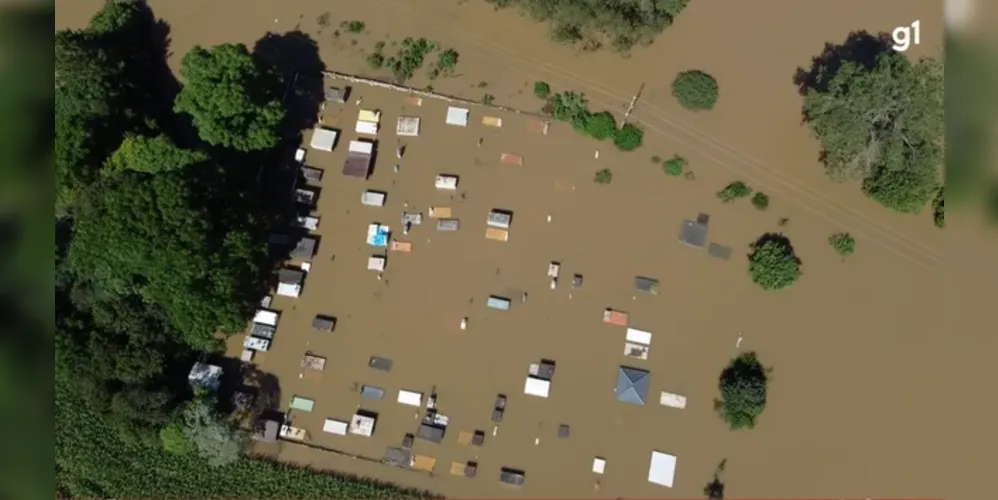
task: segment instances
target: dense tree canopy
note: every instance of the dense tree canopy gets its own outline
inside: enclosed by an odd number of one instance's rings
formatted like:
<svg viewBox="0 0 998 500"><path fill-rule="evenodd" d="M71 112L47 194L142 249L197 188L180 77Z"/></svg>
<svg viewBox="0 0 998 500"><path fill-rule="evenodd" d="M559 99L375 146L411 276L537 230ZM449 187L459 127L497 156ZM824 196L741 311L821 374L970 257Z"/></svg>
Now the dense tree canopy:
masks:
<svg viewBox="0 0 998 500"><path fill-rule="evenodd" d="M797 257L788 239L780 235L772 234L766 234L752 245L752 251L749 255L749 273L752 280L763 289L769 291L776 291L788 287L797 281L801 275L801 262Z"/></svg>
<svg viewBox="0 0 998 500"><path fill-rule="evenodd" d="M208 155L204 152L186 149L178 147L165 135L159 135L152 137L130 134L125 137L119 147L108 159L103 168L103 173L108 175L128 170L147 173L167 172L181 169L194 164L208 160Z"/></svg>
<svg viewBox="0 0 998 500"><path fill-rule="evenodd" d="M672 94L684 108L695 111L709 110L713 108L719 96L719 90L717 82L714 77L700 70L690 70L679 73L674 79L671 86Z"/></svg>
<svg viewBox="0 0 998 500"><path fill-rule="evenodd" d="M182 59L180 72L185 81L183 89L177 97L175 111L191 114L201 138L209 144L218 145L241 151L252 151L272 148L277 144L279 137L278 128L284 115L284 109L274 91L273 76L262 70L243 44L225 44L207 49L196 45Z"/></svg>
<svg viewBox="0 0 998 500"><path fill-rule="evenodd" d="M169 322L184 334L186 341L193 346L210 347L215 331L235 332L244 327L246 294L256 290L253 282L259 274L254 265L258 257L249 234L214 226L208 213L198 207L202 202L194 198L184 178L176 173L162 173L157 175L128 174L105 180L91 192L80 206L74 222L74 234L69 253L69 267L77 276L88 277L98 291L117 294L136 294L161 307Z"/></svg>
<svg viewBox="0 0 998 500"><path fill-rule="evenodd" d="M941 65L936 60L924 59L913 63L902 53L884 49L870 64L849 60L834 64L818 65L806 91L804 103L804 119L821 144L822 156L828 175L835 179L861 179L866 194L887 208L904 213L918 212L933 198L940 180L943 133L943 86Z"/></svg>
<svg viewBox="0 0 998 500"><path fill-rule="evenodd" d="M553 39L562 43L581 44L586 50L595 50L608 45L617 51L626 51L635 45L651 43L655 36L663 32L688 4L690 0L485 0L497 8L516 7L537 20L550 22Z"/></svg>
<svg viewBox="0 0 998 500"><path fill-rule="evenodd" d="M721 396L716 405L720 415L729 425L731 429L753 428L767 403L768 374L758 359L756 353L750 352L740 355L732 360L727 367L723 370L719 380L719 389Z"/></svg>

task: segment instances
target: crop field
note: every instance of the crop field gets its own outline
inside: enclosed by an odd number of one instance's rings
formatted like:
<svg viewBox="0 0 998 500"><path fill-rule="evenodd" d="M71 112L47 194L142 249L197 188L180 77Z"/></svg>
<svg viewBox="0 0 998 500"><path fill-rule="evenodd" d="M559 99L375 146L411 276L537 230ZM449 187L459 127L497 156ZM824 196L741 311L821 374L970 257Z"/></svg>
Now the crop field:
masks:
<svg viewBox="0 0 998 500"><path fill-rule="evenodd" d="M316 400L312 412L292 411L293 424L309 431L309 443L375 459L416 430L421 413L394 401L399 389L438 394L439 411L451 418L442 444L417 439L412 452L437 459L433 475L357 460L289 442L256 448L282 460L359 474L456 497L698 497L722 460L728 497L942 497L942 439L926 431L945 417L925 394L942 393L938 306L942 301L942 236L927 217L895 215L865 197L855 185L829 183L817 161L818 147L800 121L801 98L792 80L797 67L807 67L826 42L841 42L851 30L881 31L922 19L921 42L910 55L937 55L942 37L925 27L938 16L938 1L830 2L694 0L667 32L625 58L610 52L585 53L550 42L544 25L477 1L218 1L149 3L170 26L171 51L179 56L194 44L253 43L267 33L302 32L301 61L316 57L330 70L388 80L391 72L371 65L372 52L392 56L406 37L424 37L459 54L456 65L432 79L421 69L405 85L540 113L534 82L547 82L554 92L584 92L593 111L611 111L619 121L638 89L644 86L629 121L644 129L644 147L625 153L554 120L547 136L527 129L536 117L470 104L467 128L445 124L448 103L425 97L420 107L405 101L406 94L328 79L324 85L353 87L345 104L327 104L322 122L342 132L332 153L307 148L311 131L305 130L306 165L323 170L316 207L319 243L300 298L275 297L272 307L282 313L272 348L254 361L279 380L282 410L295 395ZM730 431L714 410L719 374L732 357L753 350L772 371L766 411L752 431ZM746 255L752 242L768 231L786 234L803 263L803 277L792 288L775 294L761 290L748 279ZM365 181L340 174L359 109L377 109L383 114L372 176ZM709 114L684 111L669 93L673 75L689 68L706 68L722 85L717 105ZM629 312L629 326L654 333L647 361L623 356L625 328L600 322L605 308ZM616 402L613 389L622 364L651 372L647 404ZM681 223L709 214L709 241L732 248L729 261L677 242ZM348 420L358 408L379 413L373 437L323 433L325 418ZM548 399L523 394L528 366L545 358L557 363ZM677 456L675 486L669 490L646 481L652 449ZM394 238L414 245L409 253L372 248L363 241L369 223L390 225ZM59 27L83 25L100 1L56 2ZM723 203L716 193L734 180L768 196L763 211L747 199ZM513 212L508 242L485 239L487 214L495 208ZM328 359L320 380L299 377L306 350ZM830 234L854 234L857 251L845 261L829 245ZM451 207L459 231L437 231L429 207ZM403 115L421 118L419 137L395 137L396 118ZM497 481L501 466L526 471L523 487L510 489ZM490 416L496 394L508 395L506 415L495 434ZM658 405L661 390L686 395L689 405L681 410ZM657 295L635 291L634 276L653 277L661 282ZM449 474L451 462L478 462L475 479ZM334 332L316 332L310 325L317 313L338 318ZM401 235L401 212L423 212L424 222ZM479 430L487 436L479 448L457 442L460 432ZM388 193L382 208L360 204L365 189ZM372 254L388 255L382 279L365 265ZM485 307L490 294L514 299L508 312ZM439 173L460 177L453 192L433 187ZM550 290L546 270L552 260L561 263L559 286ZM371 355L394 360L391 373L368 368ZM368 400L358 393L364 384L385 389L384 400ZM229 355L239 356L244 335L229 339ZM607 459L605 474L591 472L594 456ZM503 153L522 156L522 165L501 165ZM675 154L686 160L681 167L662 167ZM483 125L485 115L503 119L500 128ZM612 173L611 183L593 181L604 168ZM557 437L559 424L571 425L570 437ZM580 289L570 286L575 272L585 277Z"/></svg>

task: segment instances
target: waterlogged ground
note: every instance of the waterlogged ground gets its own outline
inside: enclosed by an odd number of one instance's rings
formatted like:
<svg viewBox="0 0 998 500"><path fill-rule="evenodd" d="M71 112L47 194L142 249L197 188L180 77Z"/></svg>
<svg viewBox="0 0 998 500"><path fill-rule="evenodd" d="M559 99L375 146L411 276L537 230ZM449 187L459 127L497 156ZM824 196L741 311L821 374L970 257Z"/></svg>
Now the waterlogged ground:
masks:
<svg viewBox="0 0 998 500"><path fill-rule="evenodd" d="M455 75L429 82L422 73L410 83L477 100L488 92L500 104L538 110L531 84L542 79L558 90L584 91L594 108L621 113L642 83L646 87L632 118L646 129L646 147L635 153L617 153L597 144L558 124L547 138L527 133L524 118L506 114L501 132L483 127L477 107L466 130L443 125L445 105L432 101L406 108L396 93L360 89L366 106L383 109L389 130L400 113L423 116L423 135L409 140L404 169L394 175L391 154L384 154L367 184L339 176L343 152L309 154L309 164L327 170L318 209L322 242L302 299L274 301L284 311L274 350L261 359L261 367L280 376L285 406L293 393L316 398L315 412L295 417L319 444L374 457L416 428L411 409L394 403L396 389L439 390L441 410L453 420L443 445L417 442L416 452L437 458L436 478L286 445L275 451L285 459L374 476L459 497L697 497L723 458L728 497L808 496L815 497L942 497L942 441L931 432L945 417L932 395L957 390L940 382L949 366L937 354L941 343L942 243L928 215L907 218L889 213L862 197L857 186L830 184L816 162L816 145L799 123L800 98L791 77L829 42L840 42L853 30L881 31L921 19L921 45L909 51L915 56L939 53L939 1L824 2L695 0L671 30L625 60L614 54L582 54L548 42L545 27L476 1L409 1L150 1L155 12L171 25L173 64L192 44L252 43L266 33L300 30L315 38L327 68L387 78L364 62L376 42L423 36L461 53ZM729 432L711 412L718 372L734 354L738 331L773 371L769 408L753 431ZM446 235L422 226L409 235L415 252L392 256L384 282L365 269L364 229L373 220L395 225L405 202L422 210L431 205L452 205L463 229ZM804 262L804 278L786 293L764 294L747 281L743 253L753 237L776 229L786 232ZM663 389L688 395L687 410L629 406L612 400L616 367L628 363L652 370L651 400ZM680 110L668 93L672 75L689 67L710 71L720 82L721 98L714 112L696 115ZM324 417L348 418L361 402L354 383L385 387L387 400L363 405L382 414L374 438L340 437L321 433ZM674 242L680 220L711 213L711 239L735 247L731 262L716 261ZM649 361L628 362L622 355L623 332L598 321L605 306L630 311L633 326L655 333ZM521 394L527 365L543 357L559 362L551 397L545 400ZM746 202L723 206L712 194L731 180L741 180L771 196L770 210L760 213ZM644 480L653 448L679 456L675 488L658 488ZM563 261L563 273L584 273L585 287L569 299L567 289L548 291L544 274L549 260ZM484 240L485 214L492 208L508 208L515 212L509 243ZM57 26L81 26L101 2L97 0L57 1ZM298 360L306 349L330 358L321 383L298 379ZM667 178L649 157L688 157L696 180ZM483 309L486 295L529 291L530 301L503 314ZM857 253L844 263L827 247L827 236L845 230L857 238ZM498 391L510 395L508 418L494 439L488 416ZM630 280L638 273L662 280L660 296L633 296ZM342 321L335 333L319 337L308 326L316 313L336 314ZM432 189L433 176L444 171L462 176L455 199ZM527 470L525 486L507 490L496 481L502 465ZM382 210L359 205L364 188L385 189L390 200ZM486 430L486 445L478 450L456 443L459 430ZM475 480L448 475L451 461L478 460ZM392 357L397 367L388 375L365 367L371 354ZM522 169L497 166L502 151L525 156ZM364 34L334 33L343 20L365 21ZM600 167L614 170L613 184L598 187L590 180ZM592 457L606 457L608 467L597 492ZM357 108L347 105L340 124L350 131ZM554 437L558 423L572 424L570 439ZM461 316L471 317L469 331L455 328Z"/></svg>

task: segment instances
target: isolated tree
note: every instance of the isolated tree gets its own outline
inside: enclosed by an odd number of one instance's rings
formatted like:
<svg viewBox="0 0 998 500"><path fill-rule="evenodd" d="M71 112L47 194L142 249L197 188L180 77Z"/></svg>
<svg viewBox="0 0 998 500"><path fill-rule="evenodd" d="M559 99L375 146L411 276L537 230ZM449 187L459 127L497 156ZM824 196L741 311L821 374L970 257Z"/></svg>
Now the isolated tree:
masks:
<svg viewBox="0 0 998 500"><path fill-rule="evenodd" d="M190 114L201 138L210 144L246 151L267 149L276 145L279 139L279 125L284 115L284 109L276 94L273 77L259 67L243 44L223 44L207 49L195 45L182 59L180 73L186 83L176 99L175 111Z"/></svg>
<svg viewBox="0 0 998 500"><path fill-rule="evenodd" d="M920 211L932 198L939 181L939 172L942 159L943 117L943 85L941 64L931 59L923 59L913 63L902 53L890 50L882 42L879 54L869 62L850 60L816 64L811 81L806 83L803 115L814 136L820 141L823 161L828 175L835 180L851 179L862 180L864 192L882 205L898 212L909 213ZM861 35L854 35L847 44L856 44Z"/></svg>
<svg viewBox="0 0 998 500"><path fill-rule="evenodd" d="M213 466L222 466L232 463L239 459L248 446L247 436L239 429L228 423L201 398L195 398L184 408L182 417L183 425L182 429L184 437L193 444L199 455L208 460L209 464Z"/></svg>
<svg viewBox="0 0 998 500"><path fill-rule="evenodd" d="M719 381L720 398L715 401L715 407L720 415L729 425L732 430L746 428L750 429L754 427L758 418L765 409L767 402L767 396L768 376L767 371L758 360L756 353L752 352L746 352L731 360L728 366L722 371Z"/></svg>
<svg viewBox="0 0 998 500"><path fill-rule="evenodd" d="M101 173L108 175L127 170L148 173L167 172L181 169L190 165L206 161L209 156L203 152L184 149L177 146L168 138L164 135L149 137L130 134L124 140L119 147L106 162Z"/></svg>
<svg viewBox="0 0 998 500"><path fill-rule="evenodd" d="M672 94L683 108L695 111L711 110L715 105L719 94L718 84L714 77L700 70L691 70L678 73L671 84Z"/></svg>
<svg viewBox="0 0 998 500"><path fill-rule="evenodd" d="M797 281L801 275L801 262L796 256L789 240L781 235L775 234L766 234L751 246L752 251L749 255L749 272L751 279L763 289L769 291L776 291L788 287Z"/></svg>
<svg viewBox="0 0 998 500"><path fill-rule="evenodd" d="M613 132L614 145L621 151L632 151L640 147L643 142L643 130L636 126L630 123L626 123L619 129Z"/></svg>
<svg viewBox="0 0 998 500"><path fill-rule="evenodd" d="M848 233L840 232L831 235L828 239L829 245L844 259L855 252L855 238Z"/></svg>

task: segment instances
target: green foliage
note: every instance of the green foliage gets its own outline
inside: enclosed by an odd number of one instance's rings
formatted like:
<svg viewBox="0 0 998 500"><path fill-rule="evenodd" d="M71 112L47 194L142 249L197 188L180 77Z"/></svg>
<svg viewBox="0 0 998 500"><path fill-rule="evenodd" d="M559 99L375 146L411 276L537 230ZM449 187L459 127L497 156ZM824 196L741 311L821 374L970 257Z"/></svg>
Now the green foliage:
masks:
<svg viewBox="0 0 998 500"><path fill-rule="evenodd" d="M279 139L278 128L284 116L284 108L276 95L275 82L256 63L243 44L224 44L207 49L195 45L182 59L180 73L186 82L176 100L175 111L190 114L201 138L209 144L218 145L241 151L250 151L267 149L275 146Z"/></svg>
<svg viewBox="0 0 998 500"><path fill-rule="evenodd" d="M323 29L330 26L330 13L326 12L316 17L316 21L319 27Z"/></svg>
<svg viewBox="0 0 998 500"><path fill-rule="evenodd" d="M941 228L945 227L945 217L944 194L945 193L944 188L940 186L933 201L933 209L934 223L937 227Z"/></svg>
<svg viewBox="0 0 998 500"><path fill-rule="evenodd" d="M256 287L254 283L260 271L257 266L265 249L253 246L254 239L244 231L216 225L192 189L177 172L159 174L150 178L133 174L116 176L103 182L89 194L77 213L68 259L69 268L76 276L85 277L102 293L134 294L161 307L164 315L178 331L184 332L185 341L195 347L214 347L216 331L235 332L244 328L246 308Z"/></svg>
<svg viewBox="0 0 998 500"><path fill-rule="evenodd" d="M611 170L605 168L596 172L594 178L594 182L598 184L610 184L613 178L613 174Z"/></svg>
<svg viewBox="0 0 998 500"><path fill-rule="evenodd" d="M64 381L59 381L57 376L55 395L55 461L60 489L74 498L235 498L284 499L288 498L379 499L399 500L435 497L431 493L403 489L387 484L329 472L325 472L254 457L245 457L228 464L209 470L205 459L194 453L179 455L164 450L160 442L149 444L135 443L121 440L100 413L96 412Z"/></svg>
<svg viewBox="0 0 998 500"><path fill-rule="evenodd" d="M549 84L545 82L541 81L534 82L533 92L536 97L543 100L547 100L551 95L551 88Z"/></svg>
<svg viewBox="0 0 998 500"><path fill-rule="evenodd" d="M595 113L588 116L586 120L585 130L588 135L598 140L603 140L613 136L617 131L617 125L615 119L611 113L605 111L603 112Z"/></svg>
<svg viewBox="0 0 998 500"><path fill-rule="evenodd" d="M94 33L103 34L119 32L129 29L141 14L141 7L135 2L131 0L108 0L102 8L91 18L89 28Z"/></svg>
<svg viewBox="0 0 998 500"><path fill-rule="evenodd" d="M933 198L939 179L939 170L942 160L943 114L943 85L941 64L928 58L913 63L902 53L886 50L870 66L848 60L836 66L820 67L814 80L806 91L803 113L813 135L820 141L826 172L832 179L859 179L863 181L863 190L868 196L889 209L904 213L918 212Z"/></svg>
<svg viewBox="0 0 998 500"><path fill-rule="evenodd" d="M355 20L350 21L343 21L340 25L340 27L346 29L346 31L352 34L359 34L364 32L366 25L364 22Z"/></svg>
<svg viewBox="0 0 998 500"><path fill-rule="evenodd" d="M617 51L626 51L637 44L650 44L656 35L664 31L687 5L690 0L664 0L652 2L637 0L623 0L614 2L585 0L485 0L497 8L515 7L533 18L550 24L552 39L561 43L580 44L587 50L594 50L608 44Z"/></svg>
<svg viewBox="0 0 998 500"><path fill-rule="evenodd" d="M180 424L172 423L160 429L159 436L164 450L170 453L178 455L187 455L195 451L195 447L184 435L183 427Z"/></svg>
<svg viewBox="0 0 998 500"><path fill-rule="evenodd" d="M412 78L415 74L424 64L425 57L437 49L436 44L423 38L415 39L407 37L401 43L395 56L389 58L385 61L385 65L392 70L396 78L400 83ZM434 76L431 70L431 75Z"/></svg>
<svg viewBox="0 0 998 500"><path fill-rule="evenodd" d="M554 118L558 120L568 122L578 131L585 131L586 124L590 115L588 108L587 102L583 94L572 92L563 92L565 93L554 94L551 99Z"/></svg>
<svg viewBox="0 0 998 500"><path fill-rule="evenodd" d="M781 290L795 283L801 276L801 262L796 256L789 240L781 235L766 234L751 246L752 251L749 257L749 273L752 280L764 290L771 291Z"/></svg>
<svg viewBox="0 0 998 500"><path fill-rule="evenodd" d="M695 111L711 110L715 105L719 94L718 82L711 75L699 70L689 70L677 74L672 83L672 94L683 108Z"/></svg>
<svg viewBox="0 0 998 500"><path fill-rule="evenodd" d="M614 131L613 136L614 143L619 150L624 151L632 151L640 147L643 142L643 130L632 124L626 123L619 129Z"/></svg>
<svg viewBox="0 0 998 500"><path fill-rule="evenodd" d="M489 106L493 105L493 102L495 98L492 94L485 94L482 98L481 102L485 105Z"/></svg>
<svg viewBox="0 0 998 500"><path fill-rule="evenodd" d="M369 55L366 60L369 66L373 69L378 69L382 68L385 64L385 58L383 54L379 52L374 52Z"/></svg>
<svg viewBox="0 0 998 500"><path fill-rule="evenodd" d="M716 196L725 203L729 203L748 196L752 193L752 189L747 186L743 181L735 181L730 183L721 190L716 193Z"/></svg>
<svg viewBox="0 0 998 500"><path fill-rule="evenodd" d="M769 196L764 193L760 192L756 192L753 196L751 200L752 205L756 208L760 210L766 210L769 205Z"/></svg>
<svg viewBox="0 0 998 500"><path fill-rule="evenodd" d="M438 53L437 67L441 72L447 74L453 72L458 62L459 53L452 49L448 49Z"/></svg>
<svg viewBox="0 0 998 500"><path fill-rule="evenodd" d="M207 460L208 464L214 467L218 467L231 464L239 460L249 444L248 437L244 431L234 427L212 408L201 397L197 397L189 402L182 412L182 432L185 439L193 444L199 455Z"/></svg>
<svg viewBox="0 0 998 500"><path fill-rule="evenodd" d="M163 135L150 137L128 134L119 147L104 164L101 172L105 175L112 175L126 170L147 173L167 172L182 169L188 166L208 160L208 155L203 152L184 149L177 146L168 138Z"/></svg>
<svg viewBox="0 0 998 500"><path fill-rule="evenodd" d="M664 172L669 176L678 177L683 174L688 164L688 160L678 155L674 155L673 157L663 163L662 167Z"/></svg>
<svg viewBox="0 0 998 500"><path fill-rule="evenodd" d="M756 353L749 352L740 355L732 360L722 372L719 381L720 399L716 400L715 405L720 415L732 430L754 428L759 417L765 409L767 403L768 381L767 371L758 360Z"/></svg>
<svg viewBox="0 0 998 500"><path fill-rule="evenodd" d="M488 82L486 81L480 81L477 85L478 88L484 88L488 87Z"/></svg>
<svg viewBox="0 0 998 500"><path fill-rule="evenodd" d="M855 239L848 233L841 232L832 235L827 239L830 245L843 259L855 252Z"/></svg>

